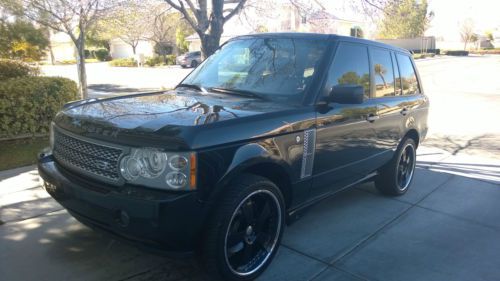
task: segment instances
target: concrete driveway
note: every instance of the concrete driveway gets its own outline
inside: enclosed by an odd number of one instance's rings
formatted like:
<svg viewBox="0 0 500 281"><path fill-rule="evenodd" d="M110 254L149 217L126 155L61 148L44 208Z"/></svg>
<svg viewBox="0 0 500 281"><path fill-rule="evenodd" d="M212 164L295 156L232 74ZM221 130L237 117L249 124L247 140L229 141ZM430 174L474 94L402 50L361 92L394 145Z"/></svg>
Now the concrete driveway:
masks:
<svg viewBox="0 0 500 281"><path fill-rule="evenodd" d="M453 155L437 148L420 147L418 158L418 166L412 188L402 197L390 198L379 195L371 182L360 185L313 207L298 221L287 228L278 256L260 280L493 280L497 280L500 274L500 167L498 161L465 155ZM0 276L5 280L201 280L207 279L193 260L173 260L152 255L112 240L87 228L76 221L41 189L36 172L32 166L0 173L0 217L4 224L0 226Z"/></svg>
<svg viewBox="0 0 500 281"><path fill-rule="evenodd" d="M417 62L426 92L430 96L432 107L429 121L431 126L428 139L418 150L418 166L413 185L406 195L396 198L390 198L379 195L370 182L348 190L313 207L301 219L286 229L283 242L277 257L259 280L500 280L500 163L500 127L497 123L500 118L500 85L500 57L496 56L431 59ZM81 225L73 219L40 188L36 171L30 166L0 173L0 280L202 280L206 278L193 260L172 260L148 254L109 239ZM163 74L173 86L178 81L173 78L184 70L176 68L175 72L160 70L146 85L154 87ZM135 84L120 82L121 78L105 66L109 73L109 79L120 88L141 88L140 80Z"/></svg>

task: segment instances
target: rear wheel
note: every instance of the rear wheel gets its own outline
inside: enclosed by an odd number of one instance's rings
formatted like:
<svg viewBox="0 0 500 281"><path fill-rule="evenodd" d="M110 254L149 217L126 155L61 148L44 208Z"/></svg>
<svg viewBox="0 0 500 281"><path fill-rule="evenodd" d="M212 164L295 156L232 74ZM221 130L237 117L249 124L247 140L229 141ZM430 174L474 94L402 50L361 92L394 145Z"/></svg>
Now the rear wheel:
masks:
<svg viewBox="0 0 500 281"><path fill-rule="evenodd" d="M284 228L284 201L281 193L275 184L263 177L251 175L245 175L228 187L218 208L209 224L202 255L206 268L213 276L215 280L252 280L258 276L267 268L277 251Z"/></svg>
<svg viewBox="0 0 500 281"><path fill-rule="evenodd" d="M414 140L410 138L405 138L396 152L395 156L388 165L381 169L379 176L375 179L375 185L380 192L387 195L397 196L406 193L412 182L416 163L416 145Z"/></svg>
<svg viewBox="0 0 500 281"><path fill-rule="evenodd" d="M198 66L198 62L195 60L194 59L191 63L191 67L194 68Z"/></svg>

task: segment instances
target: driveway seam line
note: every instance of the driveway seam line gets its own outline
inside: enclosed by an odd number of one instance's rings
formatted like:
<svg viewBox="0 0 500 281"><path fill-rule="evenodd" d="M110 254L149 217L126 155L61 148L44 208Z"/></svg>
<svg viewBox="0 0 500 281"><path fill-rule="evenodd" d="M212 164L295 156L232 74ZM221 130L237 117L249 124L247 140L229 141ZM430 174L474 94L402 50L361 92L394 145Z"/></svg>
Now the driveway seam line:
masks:
<svg viewBox="0 0 500 281"><path fill-rule="evenodd" d="M314 279L318 278L320 275L329 269L329 267L327 264L321 271L311 276L313 277L310 278L306 280L313 281L314 281Z"/></svg>
<svg viewBox="0 0 500 281"><path fill-rule="evenodd" d="M357 279L364 281L369 281L370 279L361 275L351 272L348 270L344 268L341 268L337 266L333 265L329 265L330 267L335 269L336 270L347 274Z"/></svg>
<svg viewBox="0 0 500 281"><path fill-rule="evenodd" d="M452 176L442 183L429 193L416 202L417 203L412 204L406 209L397 216L379 228L374 232L356 244L349 250L343 254L336 258L328 264L335 265L345 257L353 253L358 249L367 243L375 237L390 225L398 220L416 206L420 207L418 204L424 200L433 193L448 182L456 176Z"/></svg>
<svg viewBox="0 0 500 281"><path fill-rule="evenodd" d="M466 218L453 215L452 214L426 207L419 205L414 206L428 211L429 211L444 215L454 219L459 220L479 226L483 227L488 228L497 232L500 232L500 228L490 225L485 224L469 219Z"/></svg>
<svg viewBox="0 0 500 281"><path fill-rule="evenodd" d="M329 266L329 263L324 261L320 259L303 252L285 244L281 244L281 246L286 248L301 255L309 258L319 262L328 266Z"/></svg>

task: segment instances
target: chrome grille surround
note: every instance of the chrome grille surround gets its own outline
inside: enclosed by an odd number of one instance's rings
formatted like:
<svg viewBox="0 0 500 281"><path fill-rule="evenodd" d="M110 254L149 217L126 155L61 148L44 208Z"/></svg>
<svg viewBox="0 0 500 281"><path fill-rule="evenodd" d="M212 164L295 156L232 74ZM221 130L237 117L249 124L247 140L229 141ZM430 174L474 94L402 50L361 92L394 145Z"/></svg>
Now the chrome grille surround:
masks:
<svg viewBox="0 0 500 281"><path fill-rule="evenodd" d="M53 154L57 162L64 167L70 170L82 173L93 178L116 184L122 180L119 171L119 161L124 151L123 148L101 144L101 143L68 133L58 128L54 128L54 143Z"/></svg>

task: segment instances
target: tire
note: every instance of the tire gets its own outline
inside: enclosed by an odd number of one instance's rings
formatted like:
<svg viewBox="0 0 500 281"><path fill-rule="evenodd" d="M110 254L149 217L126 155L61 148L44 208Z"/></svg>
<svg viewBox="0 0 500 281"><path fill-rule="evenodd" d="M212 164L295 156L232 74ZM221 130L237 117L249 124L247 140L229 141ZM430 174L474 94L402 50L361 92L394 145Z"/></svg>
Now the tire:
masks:
<svg viewBox="0 0 500 281"><path fill-rule="evenodd" d="M410 138L405 138L400 144L392 160L378 172L380 172L375 181L375 186L382 194L392 196L399 196L405 194L411 185L414 175L416 160L416 145L414 140Z"/></svg>
<svg viewBox="0 0 500 281"><path fill-rule="evenodd" d="M193 68L196 68L198 66L198 62L195 60L192 61L190 66Z"/></svg>
<svg viewBox="0 0 500 281"><path fill-rule="evenodd" d="M253 280L263 272L271 262L278 250L284 228L285 208L283 197L277 186L266 178L249 174L244 174L230 184L224 193L217 208L211 217L206 230L201 256L203 265L214 280Z"/></svg>

